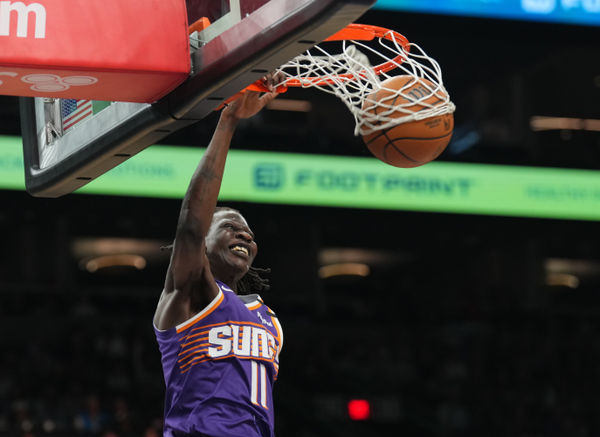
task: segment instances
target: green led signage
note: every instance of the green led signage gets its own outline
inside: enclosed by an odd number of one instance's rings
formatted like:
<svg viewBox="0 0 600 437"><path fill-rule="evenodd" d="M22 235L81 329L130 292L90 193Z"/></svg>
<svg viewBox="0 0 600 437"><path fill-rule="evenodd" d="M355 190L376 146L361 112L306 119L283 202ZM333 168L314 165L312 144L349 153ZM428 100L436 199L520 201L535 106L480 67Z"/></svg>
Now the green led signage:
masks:
<svg viewBox="0 0 600 437"><path fill-rule="evenodd" d="M567 219L600 220L600 171L435 162L416 169L400 169L389 166L373 158L362 158L231 150L228 160L220 200L231 201L377 209L426 211ZM90 194L176 198L183 197L192 174L204 150L171 146L152 146L76 192ZM24 189L24 184L21 139L17 137L0 137L0 187L6 189Z"/></svg>

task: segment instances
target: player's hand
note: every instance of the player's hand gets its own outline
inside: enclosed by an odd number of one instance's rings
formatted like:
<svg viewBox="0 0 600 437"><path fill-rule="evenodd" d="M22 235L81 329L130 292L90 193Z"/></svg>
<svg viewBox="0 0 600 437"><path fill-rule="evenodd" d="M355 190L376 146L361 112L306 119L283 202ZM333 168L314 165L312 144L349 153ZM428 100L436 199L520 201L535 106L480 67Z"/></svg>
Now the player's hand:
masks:
<svg viewBox="0 0 600 437"><path fill-rule="evenodd" d="M281 72L277 72L275 73L270 73L265 76L261 79L262 84L267 88L269 92L275 91L278 85L283 83L285 79L285 75Z"/></svg>
<svg viewBox="0 0 600 437"><path fill-rule="evenodd" d="M270 102L275 99L278 93L274 91L273 92L263 93L255 91L245 91L240 96L230 103L226 105L222 112L222 117L237 120L249 118L256 114Z"/></svg>
<svg viewBox="0 0 600 437"><path fill-rule="evenodd" d="M280 73L276 74L269 74L262 78L262 82L265 88L270 91L262 93L262 92L246 90L235 96L234 100L226 105L222 112L222 117L238 120L252 117L266 106L270 102L276 98L279 93L276 91L276 87L283 79L283 75Z"/></svg>

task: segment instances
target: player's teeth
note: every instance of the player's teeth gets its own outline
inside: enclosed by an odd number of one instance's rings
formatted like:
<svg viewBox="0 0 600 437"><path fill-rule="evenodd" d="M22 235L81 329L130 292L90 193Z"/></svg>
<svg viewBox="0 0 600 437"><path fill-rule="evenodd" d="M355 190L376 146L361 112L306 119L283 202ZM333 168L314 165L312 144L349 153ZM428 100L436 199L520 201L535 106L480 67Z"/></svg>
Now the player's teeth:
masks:
<svg viewBox="0 0 600 437"><path fill-rule="evenodd" d="M234 246L236 247L233 247L233 250L241 252L247 255L248 255L248 250L246 248L238 246Z"/></svg>

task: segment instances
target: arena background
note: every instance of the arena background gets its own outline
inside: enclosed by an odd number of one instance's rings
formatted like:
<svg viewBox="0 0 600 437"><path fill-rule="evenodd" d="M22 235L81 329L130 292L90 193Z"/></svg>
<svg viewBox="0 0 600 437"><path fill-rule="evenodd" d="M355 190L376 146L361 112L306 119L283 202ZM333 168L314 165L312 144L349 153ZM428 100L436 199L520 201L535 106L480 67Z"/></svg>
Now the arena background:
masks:
<svg viewBox="0 0 600 437"><path fill-rule="evenodd" d="M285 334L280 376L275 388L278 436L591 436L600 434L597 408L600 385L600 296L600 232L595 221L546 219L241 203L228 203L246 214L261 247L256 265L272 268L272 291L262 296L281 319ZM21 190L2 190L0 208L3 249L0 267L0 436L160 436L164 385L151 320L169 259L156 248L173 238L180 200L72 194L58 199L35 199ZM443 66L445 82L457 107L455 138L439 161L600 170L600 133L582 129L531 130L531 117L538 115L584 119L600 119L600 32L598 27L515 20L372 10L359 21L394 28L419 44ZM290 91L284 98L309 100L310 112L266 111L239 126L233 148L351 156L369 156L360 140L352 136L351 118L336 99L308 91ZM144 269L116 267L90 271L85 262L108 239L133 246L147 263ZM321 278L317 272L328 256L357 256L371 266L370 276ZM217 120L214 115L162 142L189 147L206 146ZM0 135L20 135L17 98L2 96L0 100ZM347 407L352 399L368 400L371 416L353 421ZM552 274L561 265L561 277Z"/></svg>

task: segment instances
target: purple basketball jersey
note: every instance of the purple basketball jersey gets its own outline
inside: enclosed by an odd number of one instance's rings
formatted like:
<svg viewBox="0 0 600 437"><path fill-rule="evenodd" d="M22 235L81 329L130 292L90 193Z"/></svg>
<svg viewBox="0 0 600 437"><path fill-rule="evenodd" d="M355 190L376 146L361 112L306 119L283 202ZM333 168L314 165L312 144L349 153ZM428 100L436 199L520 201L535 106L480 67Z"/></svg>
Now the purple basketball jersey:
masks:
<svg viewBox="0 0 600 437"><path fill-rule="evenodd" d="M166 387L164 437L191 435L222 437L274 437L274 423L272 390L279 368L279 355L283 342L283 333L277 317L262 301L259 295L238 296L228 287L217 280L220 291L213 301L203 310L187 321L174 328L163 331L154 328L161 353Z"/></svg>

